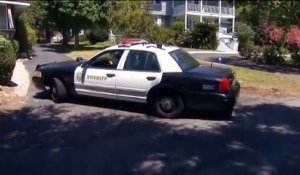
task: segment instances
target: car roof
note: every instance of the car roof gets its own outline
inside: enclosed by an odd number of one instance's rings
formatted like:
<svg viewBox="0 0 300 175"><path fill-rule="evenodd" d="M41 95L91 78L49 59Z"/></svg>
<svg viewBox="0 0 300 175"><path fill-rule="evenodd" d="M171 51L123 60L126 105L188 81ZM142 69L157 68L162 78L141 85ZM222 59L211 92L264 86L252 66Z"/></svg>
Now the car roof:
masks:
<svg viewBox="0 0 300 175"><path fill-rule="evenodd" d="M105 49L106 50L124 49L129 50L137 50L150 51L155 52L160 51L164 51L168 53L173 51L176 50L180 49L179 47L168 45L163 45L159 46L158 44L153 44L149 43L145 44L143 43L139 43L141 44L127 45L123 45L121 44L112 46Z"/></svg>

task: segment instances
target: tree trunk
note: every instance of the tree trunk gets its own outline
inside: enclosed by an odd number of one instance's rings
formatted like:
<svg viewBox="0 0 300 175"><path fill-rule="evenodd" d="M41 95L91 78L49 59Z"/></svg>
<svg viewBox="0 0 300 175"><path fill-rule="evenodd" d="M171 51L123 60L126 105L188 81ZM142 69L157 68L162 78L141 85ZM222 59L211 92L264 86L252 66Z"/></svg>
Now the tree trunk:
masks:
<svg viewBox="0 0 300 175"><path fill-rule="evenodd" d="M51 44L51 36L52 38L50 30L47 26L46 29L46 42L47 44Z"/></svg>
<svg viewBox="0 0 300 175"><path fill-rule="evenodd" d="M63 46L67 46L68 44L68 36L67 29L63 29L62 32L63 39L62 44Z"/></svg>
<svg viewBox="0 0 300 175"><path fill-rule="evenodd" d="M74 34L73 32L75 39L75 43L74 47L77 48L79 48L79 29L77 28L73 28L73 30Z"/></svg>

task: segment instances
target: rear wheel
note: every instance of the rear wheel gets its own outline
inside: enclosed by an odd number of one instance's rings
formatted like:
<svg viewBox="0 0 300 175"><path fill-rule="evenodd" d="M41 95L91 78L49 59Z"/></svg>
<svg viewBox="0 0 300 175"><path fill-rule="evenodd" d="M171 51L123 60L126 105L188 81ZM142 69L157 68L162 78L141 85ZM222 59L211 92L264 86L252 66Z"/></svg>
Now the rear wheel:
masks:
<svg viewBox="0 0 300 175"><path fill-rule="evenodd" d="M51 94L51 98L55 103L59 103L64 101L65 100L67 96L67 92L65 86L62 82L62 81L57 78L53 78L52 81L52 85L50 89Z"/></svg>
<svg viewBox="0 0 300 175"><path fill-rule="evenodd" d="M184 104L182 99L180 96L173 93L160 93L156 95L156 96L153 103L155 112L160 116L164 118L176 118L180 116L183 113L184 109Z"/></svg>

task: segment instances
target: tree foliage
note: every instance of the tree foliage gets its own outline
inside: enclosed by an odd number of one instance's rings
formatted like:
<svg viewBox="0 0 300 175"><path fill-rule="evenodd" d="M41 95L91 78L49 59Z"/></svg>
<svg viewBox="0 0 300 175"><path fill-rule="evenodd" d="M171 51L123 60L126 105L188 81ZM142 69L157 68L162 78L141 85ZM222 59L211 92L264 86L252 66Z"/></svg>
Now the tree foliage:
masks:
<svg viewBox="0 0 300 175"><path fill-rule="evenodd" d="M191 30L192 46L195 48L206 49L210 49L214 50L217 48L218 44L216 32L218 31L218 29L217 25L208 23L196 23L192 31Z"/></svg>
<svg viewBox="0 0 300 175"><path fill-rule="evenodd" d="M62 1L56 0L40 0L38 1L33 1L30 8L28 13L32 20L32 22L36 27L44 29L49 27L60 31L63 35L63 43L67 45L68 37L68 32L72 29L73 34L77 35L81 29L89 28L96 24L107 27L108 25L108 17L107 15L109 8L110 3L107 1L95 1L73 0L66 0Z"/></svg>
<svg viewBox="0 0 300 175"><path fill-rule="evenodd" d="M124 1L120 1L114 5L112 13L111 26L114 34L115 33L121 35L124 37L137 37L148 38L151 33L155 28L155 24L154 19L152 15L149 10L149 6L148 1L131 1L128 0Z"/></svg>

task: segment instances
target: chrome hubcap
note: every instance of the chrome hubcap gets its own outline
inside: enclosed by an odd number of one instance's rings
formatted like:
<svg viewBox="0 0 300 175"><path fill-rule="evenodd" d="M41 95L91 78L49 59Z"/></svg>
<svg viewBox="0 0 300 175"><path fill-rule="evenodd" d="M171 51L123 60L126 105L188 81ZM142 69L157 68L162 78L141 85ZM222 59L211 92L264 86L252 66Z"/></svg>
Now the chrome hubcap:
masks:
<svg viewBox="0 0 300 175"><path fill-rule="evenodd" d="M167 111L168 111L168 112L173 110L175 106L175 104L173 100L173 99L166 97L168 98L165 98L161 99L160 105L162 109L162 110Z"/></svg>

